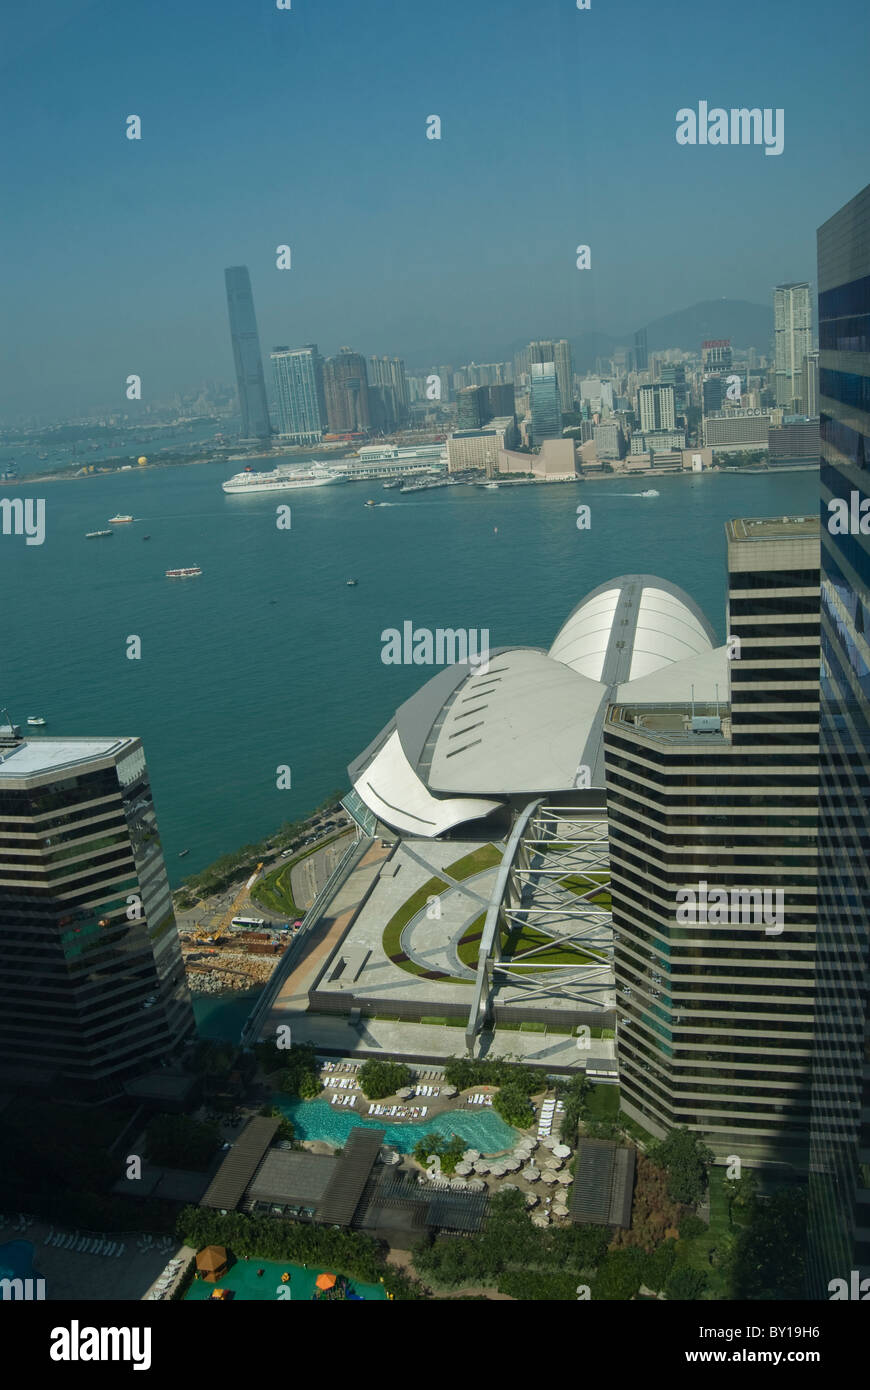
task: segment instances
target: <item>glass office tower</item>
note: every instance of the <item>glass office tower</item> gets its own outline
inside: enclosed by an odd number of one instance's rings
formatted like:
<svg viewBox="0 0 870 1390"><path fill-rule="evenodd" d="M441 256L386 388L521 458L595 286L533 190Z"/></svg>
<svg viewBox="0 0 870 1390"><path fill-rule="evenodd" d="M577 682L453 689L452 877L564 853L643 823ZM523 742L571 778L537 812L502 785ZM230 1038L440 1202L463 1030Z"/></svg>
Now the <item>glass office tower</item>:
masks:
<svg viewBox="0 0 870 1390"><path fill-rule="evenodd" d="M124 1093L124 1083L164 1064L196 1031L141 741L135 738L23 740L8 728L0 734L0 1090L8 1067L10 1085L21 1084L21 1070L32 1072L33 1084L58 1088L81 1100L100 1102Z"/></svg>
<svg viewBox="0 0 870 1390"><path fill-rule="evenodd" d="M557 439L562 437L561 414L561 404L555 363L550 362L532 363L530 367L530 389L531 431L532 443L537 446L547 439Z"/></svg>
<svg viewBox="0 0 870 1390"><path fill-rule="evenodd" d="M242 424L241 432L242 438L269 438L271 429L257 325L248 267L238 266L225 269L225 278L230 326Z"/></svg>
<svg viewBox="0 0 870 1390"><path fill-rule="evenodd" d="M820 356L819 369L821 456L821 744L820 867L817 984L818 1018L812 1109L809 1241L810 1293L827 1299L829 1282L859 1268L863 1277L870 1275L870 1032L868 1028L868 979L870 975L870 651L870 536L862 531L862 504L870 514L868 464L870 449L870 185L818 230L818 267Z"/></svg>

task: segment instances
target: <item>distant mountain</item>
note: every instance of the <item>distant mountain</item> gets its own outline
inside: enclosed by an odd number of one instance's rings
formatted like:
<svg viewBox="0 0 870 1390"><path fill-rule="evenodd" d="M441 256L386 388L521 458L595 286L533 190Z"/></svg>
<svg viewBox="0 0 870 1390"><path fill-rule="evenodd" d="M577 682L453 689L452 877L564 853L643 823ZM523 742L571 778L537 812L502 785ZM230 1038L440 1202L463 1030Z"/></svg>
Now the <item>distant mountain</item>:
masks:
<svg viewBox="0 0 870 1390"><path fill-rule="evenodd" d="M699 353L703 341L713 339L729 339L736 349L754 348L761 354L770 354L774 329L772 307L741 300L724 299L701 302L659 318L646 325L648 350L652 352L675 348L685 351ZM597 357L611 357L616 348L633 348L635 329L617 336L598 331L581 334L572 340L575 368L579 373L593 369ZM502 360L510 360L528 345L529 337L512 343L498 356Z"/></svg>
<svg viewBox="0 0 870 1390"><path fill-rule="evenodd" d="M774 330L773 311L772 306L764 306L741 300L722 299L702 302L657 319L647 325L648 348L651 352L672 348L698 352L703 341L710 339L729 339L736 348L755 348L761 353L769 353ZM623 341L633 342L633 333Z"/></svg>

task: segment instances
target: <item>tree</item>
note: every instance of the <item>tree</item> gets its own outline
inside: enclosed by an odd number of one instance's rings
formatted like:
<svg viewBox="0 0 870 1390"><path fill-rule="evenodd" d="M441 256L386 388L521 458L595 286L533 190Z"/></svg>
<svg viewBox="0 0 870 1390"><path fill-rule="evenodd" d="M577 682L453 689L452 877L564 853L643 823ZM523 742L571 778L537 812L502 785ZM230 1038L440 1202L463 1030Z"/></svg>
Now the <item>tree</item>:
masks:
<svg viewBox="0 0 870 1390"><path fill-rule="evenodd" d="M668 1301L694 1301L699 1299L707 1284L707 1276L685 1264L678 1264L671 1273L665 1286L665 1293Z"/></svg>
<svg viewBox="0 0 870 1390"><path fill-rule="evenodd" d="M668 1172L668 1190L673 1200L686 1205L694 1205L702 1198L706 1188L706 1168L713 1162L714 1154L685 1125L671 1131L665 1140L653 1145L650 1151L650 1158Z"/></svg>
<svg viewBox="0 0 870 1390"><path fill-rule="evenodd" d="M369 1058L362 1066L358 1074L358 1082L368 1100L378 1100L395 1093L409 1084L411 1077L410 1069L404 1064Z"/></svg>

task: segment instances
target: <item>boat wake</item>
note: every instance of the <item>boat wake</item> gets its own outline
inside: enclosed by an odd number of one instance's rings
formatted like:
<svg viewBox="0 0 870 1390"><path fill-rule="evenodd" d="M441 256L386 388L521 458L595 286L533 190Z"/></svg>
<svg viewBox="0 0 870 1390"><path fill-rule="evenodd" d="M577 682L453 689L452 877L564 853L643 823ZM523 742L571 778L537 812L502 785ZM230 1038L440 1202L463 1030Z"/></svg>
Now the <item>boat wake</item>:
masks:
<svg viewBox="0 0 870 1390"><path fill-rule="evenodd" d="M636 498L639 497L648 498L661 496L658 490L650 489L642 492L608 494L612 496L632 497Z"/></svg>

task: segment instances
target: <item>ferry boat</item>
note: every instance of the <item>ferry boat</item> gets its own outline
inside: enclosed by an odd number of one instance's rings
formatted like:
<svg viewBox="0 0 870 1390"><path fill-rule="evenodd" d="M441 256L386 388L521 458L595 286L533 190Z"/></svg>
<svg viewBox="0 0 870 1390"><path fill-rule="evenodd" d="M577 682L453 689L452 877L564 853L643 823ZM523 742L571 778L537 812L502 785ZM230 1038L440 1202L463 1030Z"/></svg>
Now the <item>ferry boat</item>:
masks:
<svg viewBox="0 0 870 1390"><path fill-rule="evenodd" d="M222 484L222 490L229 495L251 495L257 493L293 490L319 487L348 480L347 475L319 465L310 468L296 469L279 468L267 473L256 473L249 467Z"/></svg>
<svg viewBox="0 0 870 1390"><path fill-rule="evenodd" d="M119 524L132 523L134 520L133 516L118 514L109 519L109 524Z"/></svg>
<svg viewBox="0 0 870 1390"><path fill-rule="evenodd" d="M98 530L90 533L86 533L85 538L97 538L111 536L115 533L110 529L104 529L102 530Z"/></svg>
<svg viewBox="0 0 870 1390"><path fill-rule="evenodd" d="M33 727L42 727L46 725L46 719L40 716L32 716L27 718L27 725Z"/></svg>
<svg viewBox="0 0 870 1390"><path fill-rule="evenodd" d="M190 567L170 569L165 572L165 577L193 577L200 576L202 572L201 568L197 566Z"/></svg>
<svg viewBox="0 0 870 1390"><path fill-rule="evenodd" d="M640 496L645 497L657 497L660 495L658 491L654 489L648 489L641 492Z"/></svg>
<svg viewBox="0 0 870 1390"><path fill-rule="evenodd" d="M358 582L355 578L348 578L345 584L349 587L356 586Z"/></svg>

